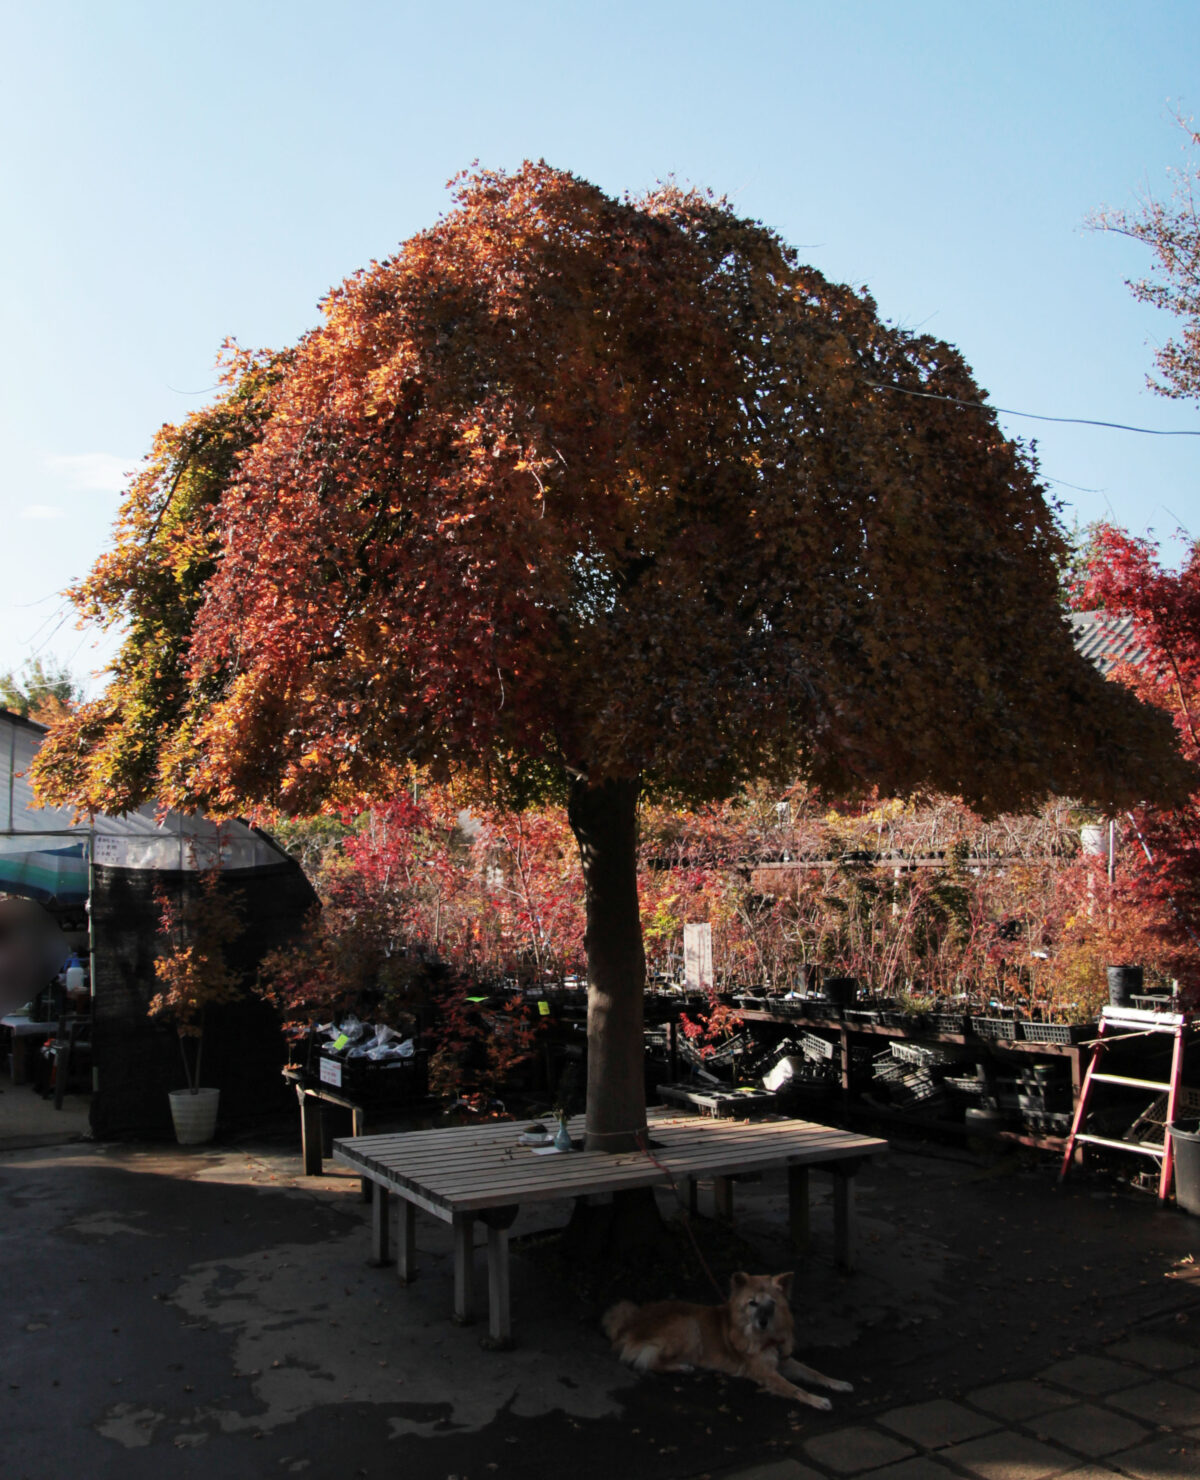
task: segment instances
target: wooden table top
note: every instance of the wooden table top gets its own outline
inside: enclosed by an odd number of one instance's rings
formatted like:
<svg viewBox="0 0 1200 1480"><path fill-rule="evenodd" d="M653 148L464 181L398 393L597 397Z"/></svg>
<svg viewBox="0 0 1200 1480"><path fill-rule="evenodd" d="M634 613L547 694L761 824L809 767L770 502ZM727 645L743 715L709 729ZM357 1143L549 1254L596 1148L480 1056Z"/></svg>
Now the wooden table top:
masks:
<svg viewBox="0 0 1200 1480"><path fill-rule="evenodd" d="M333 1159L443 1218L496 1207L670 1183L699 1175L726 1176L782 1164L815 1165L877 1155L887 1151L887 1141L801 1120L757 1121L716 1120L652 1110L648 1114L651 1149L612 1154L594 1151L541 1155L518 1141L530 1122L521 1121L334 1140ZM581 1140L586 1129L582 1115L569 1122L572 1135Z"/></svg>

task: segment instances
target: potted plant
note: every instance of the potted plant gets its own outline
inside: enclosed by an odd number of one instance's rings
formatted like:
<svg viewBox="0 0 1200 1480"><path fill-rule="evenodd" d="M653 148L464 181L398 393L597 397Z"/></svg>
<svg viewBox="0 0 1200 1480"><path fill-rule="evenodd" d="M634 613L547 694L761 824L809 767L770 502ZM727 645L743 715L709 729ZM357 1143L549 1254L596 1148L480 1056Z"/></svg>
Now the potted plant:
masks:
<svg viewBox="0 0 1200 1480"><path fill-rule="evenodd" d="M244 924L241 900L222 890L219 868L200 871L196 888L177 901L160 889L158 896L162 929L169 947L154 963L160 990L149 1003L148 1016L169 1023L177 1034L187 1088L168 1092L178 1144L202 1144L211 1140L215 1130L220 1089L201 1086L205 1024L209 1009L241 998L242 983L226 960L226 949L243 934Z"/></svg>

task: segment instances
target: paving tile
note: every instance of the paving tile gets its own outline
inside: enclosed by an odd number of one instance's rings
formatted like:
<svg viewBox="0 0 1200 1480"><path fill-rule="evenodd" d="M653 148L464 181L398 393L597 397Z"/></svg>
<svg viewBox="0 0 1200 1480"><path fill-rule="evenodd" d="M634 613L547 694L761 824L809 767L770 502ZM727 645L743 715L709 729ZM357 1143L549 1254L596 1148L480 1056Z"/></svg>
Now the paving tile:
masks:
<svg viewBox="0 0 1200 1480"><path fill-rule="evenodd" d="M1142 1329L1142 1334L1155 1336L1179 1342L1196 1348L1200 1346L1200 1320L1183 1312L1177 1313Z"/></svg>
<svg viewBox="0 0 1200 1480"><path fill-rule="evenodd" d="M1107 1402L1123 1411L1155 1424L1173 1427L1182 1427L1200 1422L1200 1391L1162 1379L1109 1395Z"/></svg>
<svg viewBox="0 0 1200 1480"><path fill-rule="evenodd" d="M1133 1361L1154 1370L1171 1371L1194 1364L1196 1359L1195 1349L1181 1342L1162 1337L1138 1336L1113 1344L1106 1349L1109 1355Z"/></svg>
<svg viewBox="0 0 1200 1480"><path fill-rule="evenodd" d="M1131 1419L1092 1404L1082 1404L1040 1416L1027 1426L1033 1428L1038 1438L1048 1438L1065 1447L1092 1458L1110 1455L1149 1437L1145 1428Z"/></svg>
<svg viewBox="0 0 1200 1480"><path fill-rule="evenodd" d="M996 1420L982 1415L949 1400L939 1399L892 1410L877 1418L876 1422L925 1448L937 1448L978 1436L998 1426Z"/></svg>
<svg viewBox="0 0 1200 1480"><path fill-rule="evenodd" d="M1008 1429L1000 1432L953 1446L941 1452L940 1457L984 1480L1038 1480L1069 1468L1074 1457Z"/></svg>
<svg viewBox="0 0 1200 1480"><path fill-rule="evenodd" d="M819 1463L842 1474L852 1474L877 1469L913 1455L912 1447L867 1426L855 1426L816 1436L805 1442L804 1449L808 1455Z"/></svg>
<svg viewBox="0 0 1200 1480"><path fill-rule="evenodd" d="M1070 1404L1075 1401L1072 1397L1033 1381L1025 1380L1014 1380L978 1389L967 1395L968 1400L980 1408L1007 1421L1022 1421Z"/></svg>
<svg viewBox="0 0 1200 1480"><path fill-rule="evenodd" d="M1041 1372L1038 1376L1090 1397L1133 1386L1142 1380L1143 1374L1136 1368L1104 1357L1078 1356L1058 1362Z"/></svg>
<svg viewBox="0 0 1200 1480"><path fill-rule="evenodd" d="M912 1458L860 1476L858 1480L959 1480L954 1472L941 1464L933 1456L918 1455Z"/></svg>
<svg viewBox="0 0 1200 1480"><path fill-rule="evenodd" d="M1118 1472L1098 1463L1092 1463L1071 1471L1060 1477L1059 1480L1120 1480Z"/></svg>
<svg viewBox="0 0 1200 1480"><path fill-rule="evenodd" d="M1181 1438L1177 1436L1163 1436L1147 1444L1121 1454L1119 1462L1122 1470L1142 1480L1193 1480L1200 1471L1200 1439Z"/></svg>
<svg viewBox="0 0 1200 1480"><path fill-rule="evenodd" d="M1200 1366L1195 1366L1186 1370L1172 1372L1172 1380L1200 1388Z"/></svg>
<svg viewBox="0 0 1200 1480"><path fill-rule="evenodd" d="M722 1476L722 1480L825 1480L818 1472L790 1458L768 1462L735 1472L728 1472Z"/></svg>

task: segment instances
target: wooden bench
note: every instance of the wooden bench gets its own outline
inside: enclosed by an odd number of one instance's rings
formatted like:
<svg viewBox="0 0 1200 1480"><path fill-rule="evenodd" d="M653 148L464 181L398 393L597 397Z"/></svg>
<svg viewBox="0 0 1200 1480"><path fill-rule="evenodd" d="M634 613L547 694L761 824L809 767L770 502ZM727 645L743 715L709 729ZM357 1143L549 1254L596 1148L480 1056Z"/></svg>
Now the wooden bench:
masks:
<svg viewBox="0 0 1200 1480"><path fill-rule="evenodd" d="M500 1350L511 1345L508 1234L520 1204L599 1195L648 1186L687 1186L693 1208L697 1178L712 1177L717 1216L732 1217L732 1181L737 1174L788 1166L789 1221L794 1244L802 1248L808 1243L809 1169L816 1166L833 1173L836 1259L840 1268L852 1269L855 1254L853 1179L863 1160L887 1151L886 1141L795 1119L750 1123L672 1114L655 1108L648 1116L652 1150L613 1154L593 1151L541 1155L518 1142L525 1124L514 1122L334 1140L333 1159L375 1185L372 1206L372 1263L390 1263L390 1201L400 1198L396 1271L402 1284L416 1276L414 1216L417 1207L452 1225L454 1237L454 1320L465 1324L475 1319L474 1226L477 1217L487 1228L489 1343ZM569 1125L575 1138L586 1133L582 1116Z"/></svg>

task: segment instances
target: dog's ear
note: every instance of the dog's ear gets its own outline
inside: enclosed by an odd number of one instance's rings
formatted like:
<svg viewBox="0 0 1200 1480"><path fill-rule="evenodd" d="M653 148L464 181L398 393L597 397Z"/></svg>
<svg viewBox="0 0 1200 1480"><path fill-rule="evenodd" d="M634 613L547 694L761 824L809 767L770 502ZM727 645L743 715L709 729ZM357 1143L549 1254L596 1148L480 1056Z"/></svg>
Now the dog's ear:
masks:
<svg viewBox="0 0 1200 1480"><path fill-rule="evenodd" d="M790 1299L794 1275L794 1271L788 1271L774 1277L774 1283L782 1293L785 1299Z"/></svg>
<svg viewBox="0 0 1200 1480"><path fill-rule="evenodd" d="M745 1271L739 1271L732 1274L730 1284L731 1294L735 1294L747 1284L748 1284L751 1278Z"/></svg>

